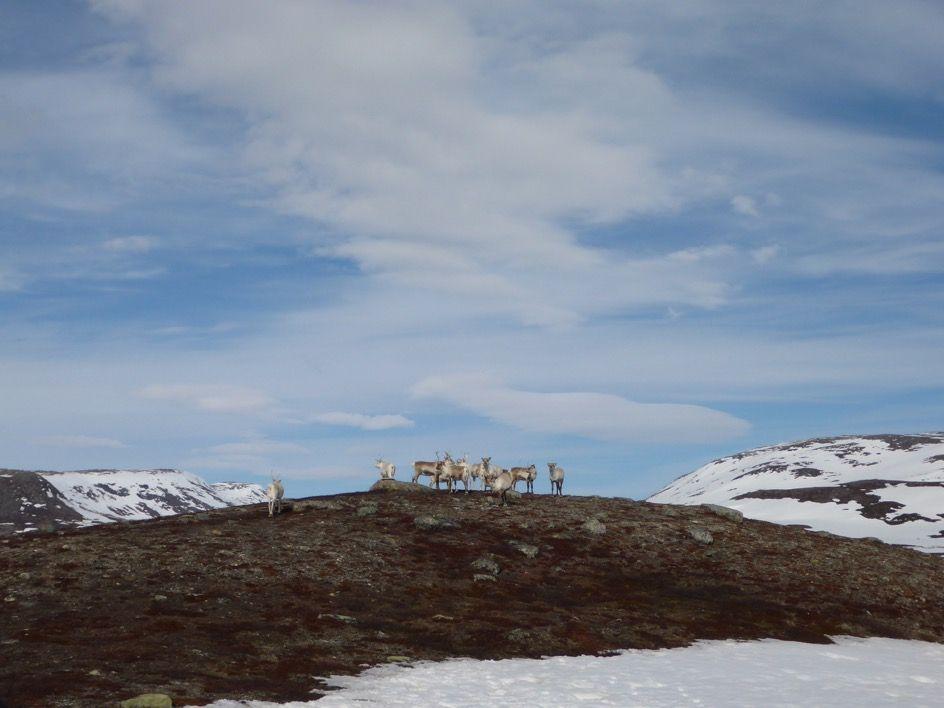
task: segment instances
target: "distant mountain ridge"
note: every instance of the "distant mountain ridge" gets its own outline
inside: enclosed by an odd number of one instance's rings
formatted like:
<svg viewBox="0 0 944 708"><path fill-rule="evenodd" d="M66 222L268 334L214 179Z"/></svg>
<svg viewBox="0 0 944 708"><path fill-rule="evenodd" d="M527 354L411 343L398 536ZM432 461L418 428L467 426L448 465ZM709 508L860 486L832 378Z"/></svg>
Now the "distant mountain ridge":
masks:
<svg viewBox="0 0 944 708"><path fill-rule="evenodd" d="M172 469L131 470L32 471L0 469L0 534L46 529L68 528L126 520L136 520L260 502L265 500L265 491L257 484L228 482L211 484L194 474Z"/></svg>
<svg viewBox="0 0 944 708"><path fill-rule="evenodd" d="M676 480L649 498L651 502L681 504L715 503L736 508L748 517L786 524L798 524L851 537L875 537L889 543L905 545L930 553L944 553L944 432L916 434L845 436L813 439L754 449L718 459Z"/></svg>

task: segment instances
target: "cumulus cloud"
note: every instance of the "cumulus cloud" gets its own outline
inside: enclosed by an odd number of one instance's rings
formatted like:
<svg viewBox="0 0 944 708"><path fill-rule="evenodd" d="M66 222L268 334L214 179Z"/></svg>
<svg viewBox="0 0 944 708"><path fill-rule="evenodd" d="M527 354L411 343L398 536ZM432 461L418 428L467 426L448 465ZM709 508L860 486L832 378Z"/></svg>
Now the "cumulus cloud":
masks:
<svg viewBox="0 0 944 708"><path fill-rule="evenodd" d="M128 446L118 440L104 437L97 437L82 435L60 435L42 437L37 439L37 444L48 446L79 448L107 448L116 449L125 448Z"/></svg>
<svg viewBox="0 0 944 708"><path fill-rule="evenodd" d="M610 441L631 442L683 442L723 440L743 434L750 428L747 422L723 412L696 405L639 403L611 394L587 392L544 393L516 390L488 376L472 374L430 377L417 384L413 390L415 396L438 399L507 425L534 432L557 434L570 434Z"/></svg>
<svg viewBox="0 0 944 708"><path fill-rule="evenodd" d="M314 416L313 420L323 424L353 427L371 431L411 427L415 424L413 420L398 414L376 415L368 415L356 413L340 412L330 412Z"/></svg>
<svg viewBox="0 0 944 708"><path fill-rule="evenodd" d="M261 412L271 409L275 403L274 399L261 391L252 388L228 385L174 384L153 384L141 389L139 394L146 399L173 401L186 404L201 410L228 413L248 413Z"/></svg>

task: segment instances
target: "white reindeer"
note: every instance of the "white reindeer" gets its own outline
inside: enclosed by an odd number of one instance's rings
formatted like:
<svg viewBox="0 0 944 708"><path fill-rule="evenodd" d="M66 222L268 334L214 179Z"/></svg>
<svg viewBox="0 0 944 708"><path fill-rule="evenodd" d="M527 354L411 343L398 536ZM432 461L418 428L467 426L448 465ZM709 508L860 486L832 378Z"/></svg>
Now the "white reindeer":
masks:
<svg viewBox="0 0 944 708"><path fill-rule="evenodd" d="M494 481L498 476L508 471L499 466L490 464L483 475L483 489L487 487L487 488L491 489Z"/></svg>
<svg viewBox="0 0 944 708"><path fill-rule="evenodd" d="M485 480L489 473L491 457L482 457L481 462L470 466L469 471L471 481L474 489L475 480L481 480L483 491L485 487Z"/></svg>
<svg viewBox="0 0 944 708"><path fill-rule="evenodd" d="M501 506L505 506L507 502L506 494L509 489L513 488L514 484L516 480L511 471L504 471L491 479L491 490L499 495L501 502Z"/></svg>
<svg viewBox="0 0 944 708"><path fill-rule="evenodd" d="M268 486L266 493L268 500L268 511L270 518L275 514L280 514L282 506L282 499L284 495L284 490L280 479L275 478L273 474L272 481Z"/></svg>
<svg viewBox="0 0 944 708"><path fill-rule="evenodd" d="M525 481L527 491L533 493L533 484L537 474L535 465L533 464L527 467L513 467L509 471L513 478L513 487L516 487L518 481Z"/></svg>
<svg viewBox="0 0 944 708"><path fill-rule="evenodd" d="M380 471L380 479L395 479L396 469L395 464L386 461L381 458L377 458L374 466Z"/></svg>
<svg viewBox="0 0 944 708"><path fill-rule="evenodd" d="M446 482L450 493L458 490L458 483L461 481L464 485L466 494L469 490L470 474L468 462L468 453L462 458L458 460L454 460L448 452L446 452L441 471L436 480L436 487L439 488L439 481L442 480Z"/></svg>
<svg viewBox="0 0 944 708"><path fill-rule="evenodd" d="M564 469L558 466L557 463L552 462L548 464L552 495L562 496L562 487L565 473Z"/></svg>

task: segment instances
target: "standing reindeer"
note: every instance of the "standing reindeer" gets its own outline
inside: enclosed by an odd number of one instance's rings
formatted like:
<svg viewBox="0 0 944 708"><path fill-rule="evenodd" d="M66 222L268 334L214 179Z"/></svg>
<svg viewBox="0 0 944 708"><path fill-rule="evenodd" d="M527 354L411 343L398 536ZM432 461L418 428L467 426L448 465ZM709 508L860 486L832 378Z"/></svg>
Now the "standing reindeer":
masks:
<svg viewBox="0 0 944 708"><path fill-rule="evenodd" d="M434 481L438 482L439 476L443 469L444 461L440 459L440 454L437 450L436 455L436 461L415 461L413 464L414 472L412 482L416 483L420 476L426 476L430 477L430 485L432 488Z"/></svg>
<svg viewBox="0 0 944 708"><path fill-rule="evenodd" d="M564 479L564 469L560 467L555 463L548 463L549 475L551 483L552 495L562 496L562 487Z"/></svg>
<svg viewBox="0 0 944 708"><path fill-rule="evenodd" d="M276 479L272 474L272 481L266 490L266 494L268 498L268 511L270 518L275 514L281 514L282 500L284 494L284 490L280 479Z"/></svg>
<svg viewBox="0 0 944 708"><path fill-rule="evenodd" d="M380 471L380 479L395 479L396 469L395 464L386 461L381 458L377 458L374 466Z"/></svg>
<svg viewBox="0 0 944 708"><path fill-rule="evenodd" d="M489 475L490 463L491 457L482 457L481 462L469 466L469 473L472 486L474 487L475 480L481 480L483 491L485 488L485 480Z"/></svg>
<svg viewBox="0 0 944 708"><path fill-rule="evenodd" d="M512 467L509 471L512 476L513 480L512 488L516 488L518 481L524 481L526 484L526 491L533 493L533 484L536 477L536 466L532 464L527 467Z"/></svg>

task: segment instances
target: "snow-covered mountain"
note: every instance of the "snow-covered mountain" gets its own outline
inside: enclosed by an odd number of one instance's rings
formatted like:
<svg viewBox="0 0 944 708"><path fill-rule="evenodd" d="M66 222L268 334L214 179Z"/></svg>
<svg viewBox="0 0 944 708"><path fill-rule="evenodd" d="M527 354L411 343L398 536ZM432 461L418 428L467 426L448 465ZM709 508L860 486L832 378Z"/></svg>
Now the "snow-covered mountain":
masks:
<svg viewBox="0 0 944 708"><path fill-rule="evenodd" d="M869 435L815 439L755 449L716 460L680 478L648 499L652 502L683 504L714 503L738 509L748 517L786 524L799 524L849 537L875 537L889 543L908 545L925 552L944 553L944 432L915 435Z"/></svg>
<svg viewBox="0 0 944 708"><path fill-rule="evenodd" d="M13 470L0 470L0 532L13 532L47 528L79 526L123 520L135 520L266 501L264 490L256 484L242 483L208 483L196 475L173 469L147 470L89 470L65 472L40 472Z"/></svg>

